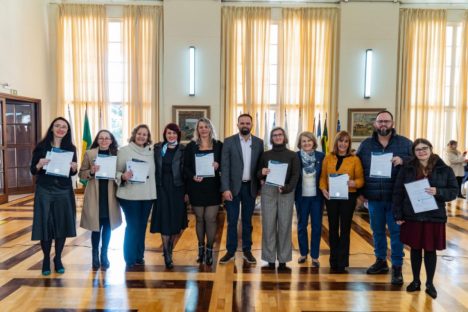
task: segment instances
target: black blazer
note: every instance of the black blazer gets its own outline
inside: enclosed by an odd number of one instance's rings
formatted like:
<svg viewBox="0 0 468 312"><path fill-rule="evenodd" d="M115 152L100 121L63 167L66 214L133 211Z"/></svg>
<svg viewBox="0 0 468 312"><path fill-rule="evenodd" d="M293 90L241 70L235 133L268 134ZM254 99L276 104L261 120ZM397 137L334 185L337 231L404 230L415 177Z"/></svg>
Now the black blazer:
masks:
<svg viewBox="0 0 468 312"><path fill-rule="evenodd" d="M182 144L178 144L174 157L172 164L172 168L173 182L175 187L180 187L184 186L184 158L185 146ZM156 181L156 186L162 186L162 157L161 153L164 142L160 142L154 145L154 153Z"/></svg>
<svg viewBox="0 0 468 312"><path fill-rule="evenodd" d="M223 192L229 190L232 194L234 196L238 195L240 191L242 183L242 178L244 165L243 160L241 142L240 144L239 134L236 134L225 139L222 153L221 172L222 170L221 181L221 191ZM256 173L258 169L258 163L264 151L263 140L260 139L252 135L252 143L251 147L252 151L251 156L251 196L256 198L259 187L259 181L256 176Z"/></svg>
<svg viewBox="0 0 468 312"><path fill-rule="evenodd" d="M438 209L430 211L418 213L414 213L409 197L404 186L407 183L416 181L416 168L413 163L418 160L413 160L405 165L400 170L396 180L393 192L393 203L392 208L395 220L406 220L426 222L437 222L446 223L447 217L445 206L446 202L454 200L458 193L458 185L453 170L449 167L439 158L430 176L428 176L429 183L432 187L436 187L436 192L435 199L437 203Z"/></svg>

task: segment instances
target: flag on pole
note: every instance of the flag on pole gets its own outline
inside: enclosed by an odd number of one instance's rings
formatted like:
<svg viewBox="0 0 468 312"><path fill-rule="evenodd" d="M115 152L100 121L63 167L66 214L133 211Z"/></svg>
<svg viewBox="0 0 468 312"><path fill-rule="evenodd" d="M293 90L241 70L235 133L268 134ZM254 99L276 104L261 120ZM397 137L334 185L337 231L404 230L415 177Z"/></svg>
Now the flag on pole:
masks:
<svg viewBox="0 0 468 312"><path fill-rule="evenodd" d="M317 129L316 134L318 144L317 149L317 150L322 152L321 135L321 124L320 113L319 113Z"/></svg>
<svg viewBox="0 0 468 312"><path fill-rule="evenodd" d="M339 119L338 117L337 124L337 132L340 132L341 130L341 124Z"/></svg>
<svg viewBox="0 0 468 312"><path fill-rule="evenodd" d="M90 130L89 121L87 113L87 109L85 109L85 114L83 130L82 145L81 157L81 161L83 161L85 152L89 149L92 143L91 131ZM87 184L87 180L80 179L81 183L86 186Z"/></svg>
<svg viewBox="0 0 468 312"><path fill-rule="evenodd" d="M327 121L327 115L324 122L324 126L323 135L321 139L322 147L322 152L326 154L328 153L328 138Z"/></svg>
<svg viewBox="0 0 468 312"><path fill-rule="evenodd" d="M269 149L269 138L268 123L267 112L265 112L264 125L264 149L265 151Z"/></svg>
<svg viewBox="0 0 468 312"><path fill-rule="evenodd" d="M258 136L260 135L260 131L259 127L260 127L259 123L258 112L256 114L256 124L255 131L255 135Z"/></svg>

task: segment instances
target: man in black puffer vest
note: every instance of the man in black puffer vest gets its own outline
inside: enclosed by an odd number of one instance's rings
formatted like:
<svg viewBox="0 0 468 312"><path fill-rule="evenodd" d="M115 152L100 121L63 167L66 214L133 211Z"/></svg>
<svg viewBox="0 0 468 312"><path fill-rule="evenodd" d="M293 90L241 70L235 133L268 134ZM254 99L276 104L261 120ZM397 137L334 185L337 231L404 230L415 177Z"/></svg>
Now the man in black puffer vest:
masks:
<svg viewBox="0 0 468 312"><path fill-rule="evenodd" d="M403 279L401 269L403 262L403 245L400 240L400 226L396 224L395 220L392 213L392 196L394 183L399 170L404 161L410 160L412 155L412 142L405 137L396 134L394 127L393 115L387 111L379 112L374 123L374 132L372 136L364 140L358 148L357 155L361 160L363 166L365 179L365 185L363 189L363 195L368 201L371 228L373 233L374 247L374 252L377 259L375 263L367 269L367 274L378 274L387 273L389 270L387 262L387 250L386 225L390 233L392 272L391 282L395 285L403 285ZM373 153L393 153L392 161L391 178L386 177L370 176L371 161Z"/></svg>

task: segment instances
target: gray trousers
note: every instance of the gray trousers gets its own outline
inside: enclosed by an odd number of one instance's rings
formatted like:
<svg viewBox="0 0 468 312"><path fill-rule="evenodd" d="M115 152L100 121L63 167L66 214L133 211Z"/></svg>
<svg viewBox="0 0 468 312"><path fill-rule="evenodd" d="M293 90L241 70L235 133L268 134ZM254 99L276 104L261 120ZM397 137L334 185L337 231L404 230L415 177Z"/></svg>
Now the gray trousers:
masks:
<svg viewBox="0 0 468 312"><path fill-rule="evenodd" d="M277 260L281 263L285 263L292 260L292 218L294 199L294 192L283 194L279 193L278 187L267 185L263 185L261 193L262 227L262 260L273 263Z"/></svg>

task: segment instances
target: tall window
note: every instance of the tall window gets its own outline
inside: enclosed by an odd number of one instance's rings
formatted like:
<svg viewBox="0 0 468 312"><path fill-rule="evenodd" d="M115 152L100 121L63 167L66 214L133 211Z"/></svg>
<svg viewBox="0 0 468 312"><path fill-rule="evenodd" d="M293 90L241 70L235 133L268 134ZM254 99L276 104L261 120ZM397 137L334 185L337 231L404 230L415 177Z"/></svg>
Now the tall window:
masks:
<svg viewBox="0 0 468 312"><path fill-rule="evenodd" d="M445 58L445 70L444 107L444 117L448 126L441 131L445 131L445 143L452 139L456 139L459 131L466 131L461 125L457 125L456 112L456 103L458 103L460 92L461 66L462 44L462 35L463 31L461 22L459 23L452 22L447 24L446 33ZM440 131L440 129L433 129L433 131Z"/></svg>
<svg viewBox="0 0 468 312"><path fill-rule="evenodd" d="M123 51L122 28L122 21L119 19L108 19L108 55L107 72L109 84L108 91L108 97L110 104L108 108L108 121L109 129L114 135L121 146L127 139L126 134L123 130L123 113L124 91L124 62Z"/></svg>

